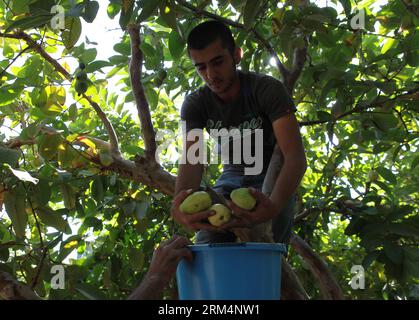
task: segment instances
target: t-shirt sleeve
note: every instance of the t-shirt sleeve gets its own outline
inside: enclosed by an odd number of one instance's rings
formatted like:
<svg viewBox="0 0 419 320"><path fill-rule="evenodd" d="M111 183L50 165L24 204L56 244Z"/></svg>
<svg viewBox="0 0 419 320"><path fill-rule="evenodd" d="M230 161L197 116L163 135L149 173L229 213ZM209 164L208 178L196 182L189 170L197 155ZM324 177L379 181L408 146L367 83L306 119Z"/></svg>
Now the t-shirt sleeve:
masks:
<svg viewBox="0 0 419 320"><path fill-rule="evenodd" d="M186 131L188 132L193 129L203 129L205 125L205 121L203 117L203 113L200 107L202 107L199 102L199 99L192 95L188 95L185 99L182 105L180 115L181 115L181 119L186 125Z"/></svg>
<svg viewBox="0 0 419 320"><path fill-rule="evenodd" d="M269 118L273 122L279 118L285 115L296 111L295 105L292 99L286 90L282 82L272 77L265 76L257 81L256 88L256 95L259 104L263 110L263 111Z"/></svg>

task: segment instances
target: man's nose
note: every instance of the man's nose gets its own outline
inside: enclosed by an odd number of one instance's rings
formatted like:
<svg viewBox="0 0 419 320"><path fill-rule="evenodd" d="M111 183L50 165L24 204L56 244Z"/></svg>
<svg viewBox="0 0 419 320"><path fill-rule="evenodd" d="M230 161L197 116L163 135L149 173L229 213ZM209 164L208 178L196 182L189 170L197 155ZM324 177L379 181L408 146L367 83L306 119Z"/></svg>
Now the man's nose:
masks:
<svg viewBox="0 0 419 320"><path fill-rule="evenodd" d="M215 71L213 67L208 66L206 72L207 70L207 78L210 80L214 80L215 76Z"/></svg>

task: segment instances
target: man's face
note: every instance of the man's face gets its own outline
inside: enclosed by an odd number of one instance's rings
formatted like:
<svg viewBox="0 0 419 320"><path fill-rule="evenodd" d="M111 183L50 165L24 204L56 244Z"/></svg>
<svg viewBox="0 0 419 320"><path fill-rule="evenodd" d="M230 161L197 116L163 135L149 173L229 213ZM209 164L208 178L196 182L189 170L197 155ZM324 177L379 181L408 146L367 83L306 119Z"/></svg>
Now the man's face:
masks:
<svg viewBox="0 0 419 320"><path fill-rule="evenodd" d="M227 48L223 48L221 40L219 38L202 50L190 49L189 51L192 61L195 66L198 73L212 91L216 94L222 94L226 92L230 89L237 78L235 66L236 62L231 53Z"/></svg>

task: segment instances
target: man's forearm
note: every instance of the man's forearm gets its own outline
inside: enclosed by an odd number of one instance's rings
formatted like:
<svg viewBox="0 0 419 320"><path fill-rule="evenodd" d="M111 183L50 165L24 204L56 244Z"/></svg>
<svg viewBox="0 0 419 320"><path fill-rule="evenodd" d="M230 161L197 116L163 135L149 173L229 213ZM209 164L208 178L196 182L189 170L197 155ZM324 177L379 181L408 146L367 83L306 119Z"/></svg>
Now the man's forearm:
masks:
<svg viewBox="0 0 419 320"><path fill-rule="evenodd" d="M199 188L202 177L203 169L203 165L197 164L198 165L184 164L179 165L179 170L178 175L176 179L175 190L175 196L182 190L187 190L192 188L194 189Z"/></svg>
<svg viewBox="0 0 419 320"><path fill-rule="evenodd" d="M291 196L296 190L299 185L307 167L305 157L290 157L289 159L285 159L283 166L279 175L276 180L275 184L270 197L271 200L274 204L278 213L282 210L288 201Z"/></svg>
<svg viewBox="0 0 419 320"><path fill-rule="evenodd" d="M165 287L169 282L159 277L155 276L146 275L140 285L135 290L128 298L128 300L158 300L162 299L162 294Z"/></svg>

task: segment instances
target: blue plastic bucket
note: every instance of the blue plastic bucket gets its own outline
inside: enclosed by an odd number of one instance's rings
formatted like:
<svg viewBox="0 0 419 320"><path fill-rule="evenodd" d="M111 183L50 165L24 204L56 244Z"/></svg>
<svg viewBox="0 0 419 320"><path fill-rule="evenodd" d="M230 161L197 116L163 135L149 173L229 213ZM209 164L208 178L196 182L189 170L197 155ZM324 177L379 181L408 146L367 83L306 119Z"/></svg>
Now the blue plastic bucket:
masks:
<svg viewBox="0 0 419 320"><path fill-rule="evenodd" d="M281 244L261 243L220 243L189 246L193 253L194 258L191 263L182 258L178 266L176 275L180 300L279 300L281 283L281 258L286 249L285 245Z"/></svg>

